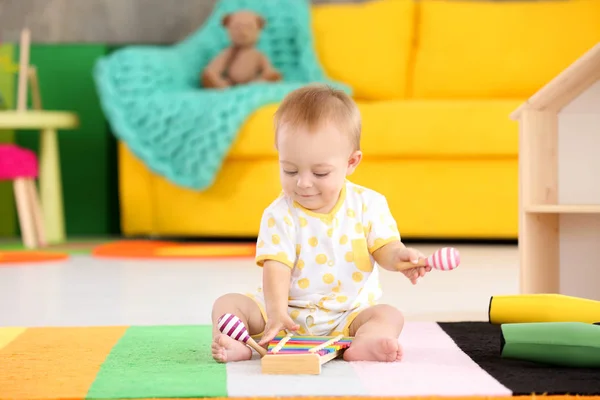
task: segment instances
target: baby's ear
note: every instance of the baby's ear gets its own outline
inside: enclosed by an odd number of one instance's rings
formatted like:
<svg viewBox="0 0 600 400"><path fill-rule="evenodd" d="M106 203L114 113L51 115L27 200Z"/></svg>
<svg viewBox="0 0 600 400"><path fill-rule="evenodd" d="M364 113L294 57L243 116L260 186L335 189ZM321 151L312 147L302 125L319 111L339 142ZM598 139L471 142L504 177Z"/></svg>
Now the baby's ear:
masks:
<svg viewBox="0 0 600 400"><path fill-rule="evenodd" d="M348 164L347 173L349 175L351 175L358 166L362 159L362 152L359 150L355 150L350 156L348 160Z"/></svg>
<svg viewBox="0 0 600 400"><path fill-rule="evenodd" d="M262 30L266 24L266 23L265 19L262 16L258 15L256 16L257 20L257 24L259 28L260 29Z"/></svg>
<svg viewBox="0 0 600 400"><path fill-rule="evenodd" d="M221 22L223 26L227 27L229 23L231 18L231 14L228 14L224 15Z"/></svg>

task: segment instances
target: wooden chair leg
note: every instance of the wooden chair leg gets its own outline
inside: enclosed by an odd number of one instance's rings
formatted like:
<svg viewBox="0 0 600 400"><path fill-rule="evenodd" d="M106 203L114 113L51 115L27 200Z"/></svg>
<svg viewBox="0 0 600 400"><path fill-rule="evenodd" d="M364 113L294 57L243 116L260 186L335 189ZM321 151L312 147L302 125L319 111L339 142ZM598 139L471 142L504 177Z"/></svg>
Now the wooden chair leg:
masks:
<svg viewBox="0 0 600 400"><path fill-rule="evenodd" d="M34 179L27 179L26 182L30 204L30 210L32 211L33 223L35 231L35 235L37 243L41 247L46 247L47 243L44 223L40 200L35 181Z"/></svg>
<svg viewBox="0 0 600 400"><path fill-rule="evenodd" d="M19 221L23 243L26 248L36 248L37 244L35 238L35 231L32 212L31 211L31 202L29 198L29 192L27 189L26 179L18 178L13 181L13 186Z"/></svg>

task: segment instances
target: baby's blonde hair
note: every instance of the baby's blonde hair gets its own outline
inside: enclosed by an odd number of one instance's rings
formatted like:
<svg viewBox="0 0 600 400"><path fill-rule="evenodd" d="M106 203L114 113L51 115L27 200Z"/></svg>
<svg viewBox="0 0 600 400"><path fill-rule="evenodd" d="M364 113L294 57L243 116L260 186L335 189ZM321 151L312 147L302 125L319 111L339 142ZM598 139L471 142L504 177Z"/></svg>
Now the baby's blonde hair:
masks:
<svg viewBox="0 0 600 400"><path fill-rule="evenodd" d="M360 140L362 125L360 113L356 103L345 92L323 84L313 84L294 90L286 96L275 113L274 121L275 127L275 143L276 147L279 128L283 125L306 128L312 131L327 122L333 122L341 132L348 135L355 150L360 150Z"/></svg>

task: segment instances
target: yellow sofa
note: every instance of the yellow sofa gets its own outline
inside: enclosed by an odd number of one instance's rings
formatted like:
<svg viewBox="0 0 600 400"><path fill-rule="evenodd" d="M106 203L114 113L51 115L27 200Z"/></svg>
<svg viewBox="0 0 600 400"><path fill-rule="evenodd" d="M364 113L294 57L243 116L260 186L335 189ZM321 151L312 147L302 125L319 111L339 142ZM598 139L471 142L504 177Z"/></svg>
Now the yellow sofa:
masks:
<svg viewBox="0 0 600 400"><path fill-rule="evenodd" d="M600 39L600 0L498 2L465 0L376 0L360 4L339 3L312 6L312 23L317 54L328 75L352 86L364 120L363 143L364 161L350 179L385 194L404 238L517 238L518 168L518 126L507 117L522 102ZM273 143L272 118L277 104L258 109L245 123L214 185L206 191L199 192L177 186L150 171L123 144L119 142L119 166L122 230L125 235L252 237L256 235L262 211L279 192L278 165Z"/></svg>

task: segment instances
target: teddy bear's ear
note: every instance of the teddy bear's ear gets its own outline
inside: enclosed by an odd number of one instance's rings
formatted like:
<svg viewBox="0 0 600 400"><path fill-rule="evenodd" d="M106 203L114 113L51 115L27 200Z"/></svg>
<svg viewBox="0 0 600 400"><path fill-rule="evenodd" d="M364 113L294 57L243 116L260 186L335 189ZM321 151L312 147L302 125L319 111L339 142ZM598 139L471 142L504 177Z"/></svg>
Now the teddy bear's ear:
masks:
<svg viewBox="0 0 600 400"><path fill-rule="evenodd" d="M229 23L231 18L231 14L227 14L222 17L222 21L221 21L223 26L227 27L228 23Z"/></svg>
<svg viewBox="0 0 600 400"><path fill-rule="evenodd" d="M266 22L264 18L262 16L258 15L255 17L257 18L257 22L259 29L263 29L266 24Z"/></svg>

